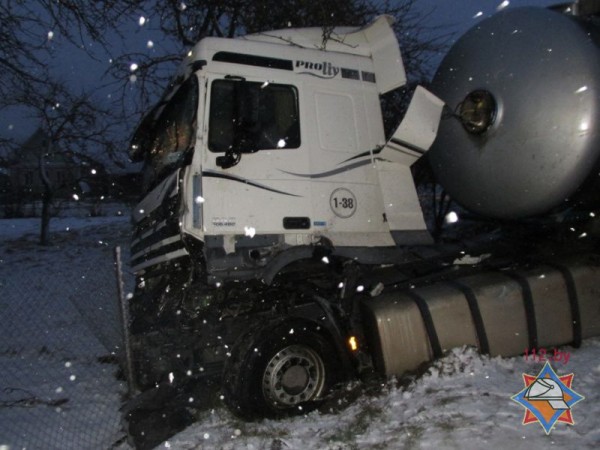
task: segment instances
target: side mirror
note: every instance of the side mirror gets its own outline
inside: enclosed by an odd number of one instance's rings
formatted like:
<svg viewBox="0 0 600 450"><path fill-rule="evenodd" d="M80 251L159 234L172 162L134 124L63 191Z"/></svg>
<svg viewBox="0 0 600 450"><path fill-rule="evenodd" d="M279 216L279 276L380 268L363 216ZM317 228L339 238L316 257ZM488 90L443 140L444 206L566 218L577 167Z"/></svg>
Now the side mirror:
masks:
<svg viewBox="0 0 600 450"><path fill-rule="evenodd" d="M227 169L232 167L236 165L240 162L241 158L241 153L238 151L229 150L222 156L218 156L216 159L216 164L223 169Z"/></svg>

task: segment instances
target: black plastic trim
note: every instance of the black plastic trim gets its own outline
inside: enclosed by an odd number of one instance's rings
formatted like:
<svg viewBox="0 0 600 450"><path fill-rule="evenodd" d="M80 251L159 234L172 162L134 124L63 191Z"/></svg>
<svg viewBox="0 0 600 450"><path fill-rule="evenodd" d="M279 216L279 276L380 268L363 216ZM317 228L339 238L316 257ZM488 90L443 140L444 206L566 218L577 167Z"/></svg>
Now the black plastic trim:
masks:
<svg viewBox="0 0 600 450"><path fill-rule="evenodd" d="M490 354L489 342L477 300L472 288L456 280L452 280L448 282L462 292L466 299L470 310L478 340L479 341L480 353L485 354Z"/></svg>
<svg viewBox="0 0 600 450"><path fill-rule="evenodd" d="M525 277L517 273L508 271L501 271L501 273L507 276L519 284L522 290L523 300L526 316L526 322L528 331L529 349L536 349L538 346L538 339L536 318L532 292L529 283Z"/></svg>
<svg viewBox="0 0 600 450"><path fill-rule="evenodd" d="M295 229L310 229L311 222L309 217L283 217L283 228L292 230Z"/></svg>
<svg viewBox="0 0 600 450"><path fill-rule="evenodd" d="M185 249L184 242L180 240L169 244L165 245L155 250L149 252L137 258L131 262L131 266L134 267L147 261L157 257L162 256L177 250Z"/></svg>
<svg viewBox="0 0 600 450"><path fill-rule="evenodd" d="M218 178L238 182L257 188L284 195L296 197L301 197L301 196L271 188L267 186L260 184L244 178L213 171L207 170L202 171L202 176L206 178Z"/></svg>
<svg viewBox="0 0 600 450"><path fill-rule="evenodd" d="M291 71L293 71L293 61L269 57L222 51L216 53L211 60L218 62L222 62L261 67Z"/></svg>
<svg viewBox="0 0 600 450"><path fill-rule="evenodd" d="M158 243L165 239L172 237L180 233L180 228L179 224L177 220L171 221L167 220L164 226L158 230L141 239L133 245L132 245L130 250L132 255L137 254L145 248L149 247ZM148 233L149 229L145 231Z"/></svg>
<svg viewBox="0 0 600 450"><path fill-rule="evenodd" d="M358 70L353 69L341 68L341 74L342 78L356 80L360 80L360 74Z"/></svg>
<svg viewBox="0 0 600 450"><path fill-rule="evenodd" d="M443 356L441 345L435 327L432 316L427 303L420 295L413 291L407 291L407 295L413 299L421 314L424 324L431 346L433 353L433 357L437 359Z"/></svg>
<svg viewBox="0 0 600 450"><path fill-rule="evenodd" d="M424 155L427 151L427 150L416 146L406 141L397 138L394 138L390 139L391 144L392 143L406 148L422 155Z"/></svg>

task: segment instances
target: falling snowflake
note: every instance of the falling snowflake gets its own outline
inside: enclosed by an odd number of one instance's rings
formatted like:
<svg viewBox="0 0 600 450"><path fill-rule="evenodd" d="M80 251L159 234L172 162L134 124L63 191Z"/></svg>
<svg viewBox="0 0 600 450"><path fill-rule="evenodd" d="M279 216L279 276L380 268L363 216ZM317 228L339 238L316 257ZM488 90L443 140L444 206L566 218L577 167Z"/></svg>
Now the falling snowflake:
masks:
<svg viewBox="0 0 600 450"><path fill-rule="evenodd" d="M509 0L505 0L501 2L496 9L499 11L504 9L510 5L510 1Z"/></svg>
<svg viewBox="0 0 600 450"><path fill-rule="evenodd" d="M450 211L445 217L445 219L444 219L447 224L450 224L455 223L459 221L459 217L457 213L453 211Z"/></svg>

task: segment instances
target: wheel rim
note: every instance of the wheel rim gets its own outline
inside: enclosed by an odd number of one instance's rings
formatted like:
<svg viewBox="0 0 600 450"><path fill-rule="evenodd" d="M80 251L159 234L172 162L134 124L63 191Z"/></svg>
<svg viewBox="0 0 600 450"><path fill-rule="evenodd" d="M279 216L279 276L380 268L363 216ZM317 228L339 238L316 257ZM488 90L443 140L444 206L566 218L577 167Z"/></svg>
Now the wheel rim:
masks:
<svg viewBox="0 0 600 450"><path fill-rule="evenodd" d="M268 363L264 373L262 382L265 399L274 406L280 408L290 407L319 397L323 390L325 382L325 371L324 364L320 356L315 351L308 347L300 345L293 345L283 349L274 355Z"/></svg>

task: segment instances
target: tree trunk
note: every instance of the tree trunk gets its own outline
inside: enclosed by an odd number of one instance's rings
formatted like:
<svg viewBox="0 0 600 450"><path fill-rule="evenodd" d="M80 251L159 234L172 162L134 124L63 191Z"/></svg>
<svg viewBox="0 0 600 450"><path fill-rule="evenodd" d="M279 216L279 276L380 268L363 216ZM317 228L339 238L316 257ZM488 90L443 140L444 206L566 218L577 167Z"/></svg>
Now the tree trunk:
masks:
<svg viewBox="0 0 600 450"><path fill-rule="evenodd" d="M54 195L54 190L46 169L45 162L45 154L41 154L39 161L39 174L43 185L42 200L41 222L40 231L40 245L49 245L50 241L49 234L49 228L51 216L51 206ZM48 154L50 153L51 143L48 143Z"/></svg>
<svg viewBox="0 0 600 450"><path fill-rule="evenodd" d="M49 245L50 241L49 236L49 228L51 216L51 206L53 198L53 194L51 190L45 188L42 197L41 225L40 232L40 245Z"/></svg>

